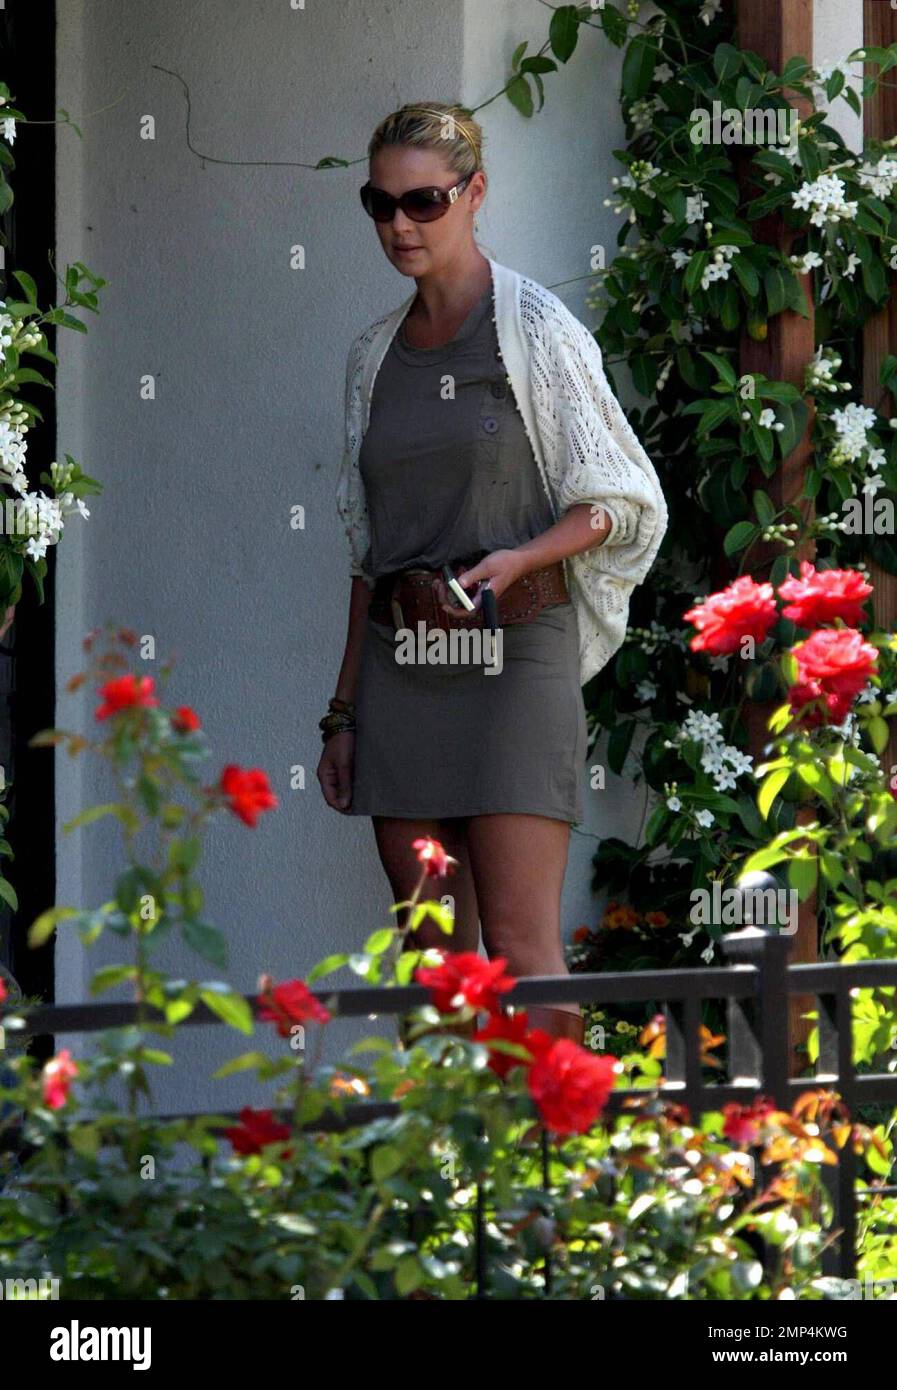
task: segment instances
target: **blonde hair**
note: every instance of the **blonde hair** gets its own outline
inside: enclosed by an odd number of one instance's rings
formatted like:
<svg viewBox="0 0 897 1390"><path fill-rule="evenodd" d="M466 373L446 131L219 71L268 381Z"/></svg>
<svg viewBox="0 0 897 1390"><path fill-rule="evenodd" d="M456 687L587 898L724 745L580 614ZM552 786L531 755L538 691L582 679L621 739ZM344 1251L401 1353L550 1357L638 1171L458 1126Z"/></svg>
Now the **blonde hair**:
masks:
<svg viewBox="0 0 897 1390"><path fill-rule="evenodd" d="M405 145L439 150L451 171L463 178L482 168L483 131L465 108L456 104L429 102L407 104L385 118L376 127L368 146L369 161L384 146Z"/></svg>

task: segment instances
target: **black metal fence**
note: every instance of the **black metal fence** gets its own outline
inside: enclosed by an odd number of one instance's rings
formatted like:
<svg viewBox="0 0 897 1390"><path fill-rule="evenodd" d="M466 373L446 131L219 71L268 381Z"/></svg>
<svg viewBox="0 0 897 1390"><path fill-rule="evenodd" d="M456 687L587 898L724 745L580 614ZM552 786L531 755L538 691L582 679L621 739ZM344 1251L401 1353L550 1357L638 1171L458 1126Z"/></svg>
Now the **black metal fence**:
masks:
<svg viewBox="0 0 897 1390"><path fill-rule="evenodd" d="M666 1025L666 1049L660 1095L687 1106L694 1119L731 1101L747 1104L762 1094L786 1110L803 1091L818 1086L839 1092L854 1119L859 1106L869 1104L897 1106L897 1074L858 1074L853 1063L851 992L858 988L897 988L897 960L852 963L791 964L788 960L789 936L752 926L722 938L729 964L720 967L524 978L503 998L516 1007L546 1003L651 1004L663 1012ZM837 1168L825 1168L838 1237L824 1254L824 1273L845 1278L855 1278L858 1197L897 1191L895 1186L857 1189L856 1159L850 1142L839 1150ZM137 1005L121 1003L38 1006L28 1015L27 1034L88 1033L137 1023ZM336 1018L400 1016L427 1002L427 990L416 985L396 988L372 987L314 991ZM816 998L820 1035L819 1056L813 1072L790 1077L789 998L796 995ZM725 1008L727 1049L726 1076L706 1077L701 1044L702 1006L712 1000ZM324 1113L314 1128L338 1131L398 1111L395 1103L363 1101L349 1103L342 1113ZM178 1027L222 1023L208 1008L200 1004ZM616 1113L628 1097L645 1096L645 1091L621 1087L613 1092L608 1110ZM256 996L245 996L252 1007L257 1007ZM542 1157L547 1176L547 1148Z"/></svg>

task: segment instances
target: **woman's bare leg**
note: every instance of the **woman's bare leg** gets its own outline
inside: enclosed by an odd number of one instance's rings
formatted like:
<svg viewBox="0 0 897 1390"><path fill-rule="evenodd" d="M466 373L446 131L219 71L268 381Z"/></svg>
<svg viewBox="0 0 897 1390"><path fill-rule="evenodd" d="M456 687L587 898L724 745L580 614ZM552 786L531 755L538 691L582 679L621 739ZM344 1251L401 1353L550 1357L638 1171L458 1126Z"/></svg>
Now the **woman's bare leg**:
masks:
<svg viewBox="0 0 897 1390"><path fill-rule="evenodd" d="M525 814L490 814L470 817L467 829L467 843L485 947L490 959L500 956L508 958L508 973L519 977L543 974L568 974L561 941L560 902L569 849L570 823L557 819ZM553 1004L548 1000L544 1003L579 1014L579 1004Z"/></svg>
<svg viewBox="0 0 897 1390"><path fill-rule="evenodd" d="M452 952L477 951L479 942L479 912L467 847L465 818L419 820L374 816L372 820L379 854L396 902L409 900L419 880L422 867L412 846L414 839L428 837L440 841L447 853L459 861L444 878L427 878L419 899L437 901L448 895L454 900L454 931L449 937L430 919L406 940L410 949L427 949L435 947ZM404 910L399 916L403 924L407 915Z"/></svg>

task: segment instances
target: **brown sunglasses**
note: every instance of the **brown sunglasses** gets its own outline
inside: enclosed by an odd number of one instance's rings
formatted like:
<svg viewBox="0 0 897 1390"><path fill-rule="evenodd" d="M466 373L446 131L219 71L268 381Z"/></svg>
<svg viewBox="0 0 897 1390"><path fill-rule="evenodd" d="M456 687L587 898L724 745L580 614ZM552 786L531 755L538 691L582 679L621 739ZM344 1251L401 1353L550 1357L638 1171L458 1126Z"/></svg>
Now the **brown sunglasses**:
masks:
<svg viewBox="0 0 897 1390"><path fill-rule="evenodd" d="M473 175L469 174L446 191L436 186L411 189L396 197L368 183L361 187L360 194L365 211L378 223L392 222L397 206L414 222L430 222L441 218L455 202Z"/></svg>

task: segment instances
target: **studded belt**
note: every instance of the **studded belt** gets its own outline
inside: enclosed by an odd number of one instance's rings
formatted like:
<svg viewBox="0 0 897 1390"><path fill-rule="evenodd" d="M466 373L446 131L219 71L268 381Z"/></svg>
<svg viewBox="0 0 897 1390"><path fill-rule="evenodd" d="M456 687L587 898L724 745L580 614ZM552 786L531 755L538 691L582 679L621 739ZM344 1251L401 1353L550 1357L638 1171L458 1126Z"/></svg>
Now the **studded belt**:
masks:
<svg viewBox="0 0 897 1390"><path fill-rule="evenodd" d="M372 621L399 628L414 628L419 621L424 621L428 628L451 629L483 627L483 615L481 607L463 617L445 613L440 604L435 582L443 577L438 569L411 568L390 573L377 579L372 595L368 615ZM567 602L569 598L562 560L523 575L497 598L498 626L532 621L543 608ZM451 566L457 574L466 566L460 564Z"/></svg>

